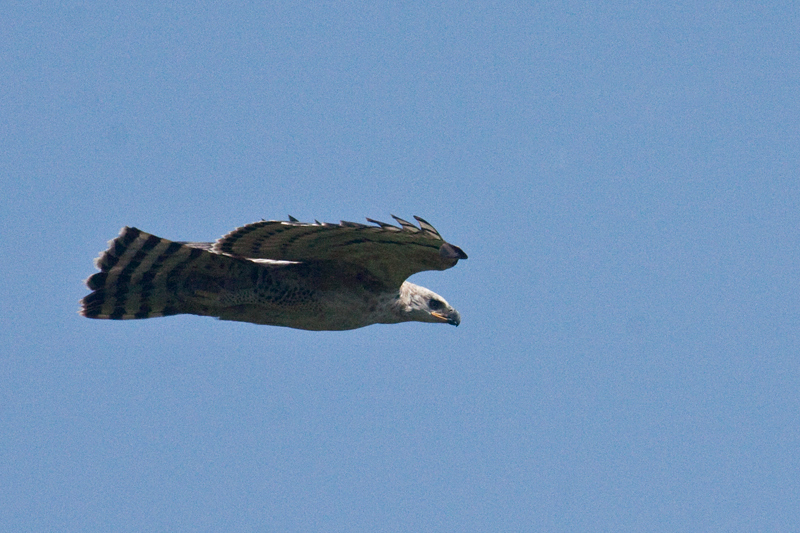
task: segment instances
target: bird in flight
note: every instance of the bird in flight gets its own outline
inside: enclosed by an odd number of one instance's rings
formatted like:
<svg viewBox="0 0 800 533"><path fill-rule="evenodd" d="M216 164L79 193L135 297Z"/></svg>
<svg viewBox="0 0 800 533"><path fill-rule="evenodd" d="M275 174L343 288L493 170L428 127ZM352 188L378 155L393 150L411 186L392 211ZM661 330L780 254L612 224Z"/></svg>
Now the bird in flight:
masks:
<svg viewBox="0 0 800 533"><path fill-rule="evenodd" d="M460 315L445 299L428 289L406 281L409 276L421 271L449 269L468 256L459 248L446 242L434 227L422 218L414 217L420 226L394 216L399 226L368 219L371 225L343 221L339 223L302 223L290 216L288 221L259 221L236 229L213 243L177 242L161 238L132 227L125 227L95 262L100 271L85 280L90 292L82 301L81 316L99 319L135 319L187 314L217 317L221 319L310 330L347 330L380 323L386 324L414 321L460 325Z"/></svg>

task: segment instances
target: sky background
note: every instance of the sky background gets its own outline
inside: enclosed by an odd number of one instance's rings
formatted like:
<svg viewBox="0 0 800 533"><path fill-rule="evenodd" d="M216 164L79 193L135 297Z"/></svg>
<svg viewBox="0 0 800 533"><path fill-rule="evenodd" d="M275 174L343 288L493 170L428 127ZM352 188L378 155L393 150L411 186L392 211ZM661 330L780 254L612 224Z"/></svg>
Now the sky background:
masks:
<svg viewBox="0 0 800 533"><path fill-rule="evenodd" d="M800 523L800 16L793 2L265 2L8 2L0 6L0 270L0 523L9 531L790 531ZM444 296L462 315L461 327L411 323L341 332L310 332L185 316L126 322L86 320L76 313L96 256L125 224L172 240L210 241L245 223L293 215L303 221L388 220L420 215L470 255L455 268L411 278Z"/></svg>

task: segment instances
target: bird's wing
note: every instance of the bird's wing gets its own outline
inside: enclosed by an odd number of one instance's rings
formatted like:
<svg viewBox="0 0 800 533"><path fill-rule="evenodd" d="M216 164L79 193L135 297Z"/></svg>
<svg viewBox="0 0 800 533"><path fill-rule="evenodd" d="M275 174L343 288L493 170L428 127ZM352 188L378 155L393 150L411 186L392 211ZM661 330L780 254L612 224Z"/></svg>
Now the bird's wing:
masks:
<svg viewBox="0 0 800 533"><path fill-rule="evenodd" d="M213 252L249 259L268 259L286 261L338 261L362 267L389 286L398 287L412 274L427 270L444 270L455 265L459 259L466 259L467 255L458 247L445 242L436 229L423 219L415 217L420 227L394 216L400 227L367 218L375 226L343 221L339 224L321 223L302 223L291 217L289 221L261 221L238 228L217 241L212 248Z"/></svg>

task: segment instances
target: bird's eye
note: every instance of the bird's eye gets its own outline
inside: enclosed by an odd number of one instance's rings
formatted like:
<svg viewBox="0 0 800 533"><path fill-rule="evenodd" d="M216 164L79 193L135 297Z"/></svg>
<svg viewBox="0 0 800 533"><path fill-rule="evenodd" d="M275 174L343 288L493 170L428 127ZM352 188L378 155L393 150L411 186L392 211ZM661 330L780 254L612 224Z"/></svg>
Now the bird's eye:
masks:
<svg viewBox="0 0 800 533"><path fill-rule="evenodd" d="M444 306L443 302L440 301L435 299L431 299L428 303L429 308L433 310L437 310L443 308Z"/></svg>

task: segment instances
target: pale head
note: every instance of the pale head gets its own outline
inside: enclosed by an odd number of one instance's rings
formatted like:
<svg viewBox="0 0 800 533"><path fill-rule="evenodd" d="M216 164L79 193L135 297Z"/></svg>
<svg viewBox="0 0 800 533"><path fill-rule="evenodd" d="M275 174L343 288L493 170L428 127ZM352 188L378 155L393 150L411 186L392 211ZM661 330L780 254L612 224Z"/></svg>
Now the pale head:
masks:
<svg viewBox="0 0 800 533"><path fill-rule="evenodd" d="M414 321L436 323L446 323L457 326L460 324L460 314L439 295L428 289L406 281L401 286L399 294L390 307L393 315L397 316L398 322L409 321Z"/></svg>

